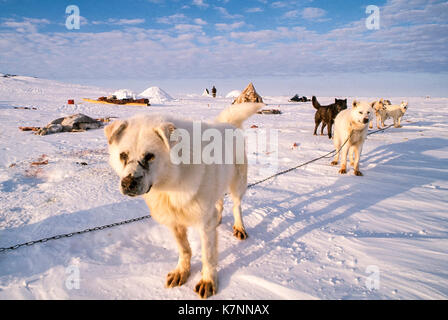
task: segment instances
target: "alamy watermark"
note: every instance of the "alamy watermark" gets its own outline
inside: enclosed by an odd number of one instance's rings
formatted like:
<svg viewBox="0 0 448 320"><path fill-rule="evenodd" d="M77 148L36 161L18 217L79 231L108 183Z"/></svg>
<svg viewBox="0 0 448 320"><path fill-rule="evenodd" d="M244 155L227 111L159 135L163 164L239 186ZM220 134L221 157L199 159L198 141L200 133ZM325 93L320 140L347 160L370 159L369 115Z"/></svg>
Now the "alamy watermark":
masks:
<svg viewBox="0 0 448 320"><path fill-rule="evenodd" d="M380 28L380 9L378 6L374 5L370 5L366 7L366 9L365 13L370 15L366 18L365 25L368 30L379 30Z"/></svg>
<svg viewBox="0 0 448 320"><path fill-rule="evenodd" d="M68 14L67 18L66 19L65 25L68 30L79 30L80 28L80 10L78 6L74 5L70 5L66 7L66 14Z"/></svg>
<svg viewBox="0 0 448 320"><path fill-rule="evenodd" d="M65 281L65 287L69 290L80 289L80 273L79 266L77 265L71 265L66 268L66 273L67 277Z"/></svg>
<svg viewBox="0 0 448 320"><path fill-rule="evenodd" d="M251 165L261 165L271 173L275 173L278 167L278 129L251 129L244 131L241 129L230 129L219 130L216 128L209 128L203 129L203 122L195 121L192 126L192 132L181 128L177 128L171 133L169 138L173 145L170 151L170 158L172 163L177 165L182 164L242 164L247 163Z"/></svg>
<svg viewBox="0 0 448 320"><path fill-rule="evenodd" d="M378 266L374 265L368 265L365 271L368 275L365 280L365 284L367 288L371 291L380 289L380 270Z"/></svg>

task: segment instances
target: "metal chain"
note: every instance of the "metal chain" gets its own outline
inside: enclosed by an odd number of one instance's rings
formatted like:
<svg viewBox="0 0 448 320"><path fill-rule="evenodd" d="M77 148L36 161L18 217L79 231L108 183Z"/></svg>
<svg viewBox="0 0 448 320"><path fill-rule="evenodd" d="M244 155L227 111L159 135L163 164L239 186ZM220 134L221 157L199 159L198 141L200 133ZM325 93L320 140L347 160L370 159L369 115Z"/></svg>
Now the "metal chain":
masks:
<svg viewBox="0 0 448 320"><path fill-rule="evenodd" d="M150 214L145 216L139 217L119 222L105 225L87 229L80 231L63 234L58 235L42 239L14 245L14 246L4 248L0 248L0 253L7 251L11 251L19 248L25 246L30 246L39 243L44 243L51 240L56 240L62 238L68 238L73 236L90 232L97 231L122 225L150 218Z"/></svg>
<svg viewBox="0 0 448 320"><path fill-rule="evenodd" d="M150 215L147 215L123 221L105 225L97 227L90 228L80 231L57 235L33 241L26 242L9 247L0 248L0 253L11 251L15 250L21 247L27 246L31 246L35 244L42 243L52 240L56 240L62 238L69 238L73 236L82 234L106 229L139 221L150 218ZM324 155L280 172L258 181L247 185L247 189L251 188L255 186L273 178L287 173L297 169L306 165L327 157L340 151L348 141L350 139L351 135L350 135L341 147L337 150L331 151ZM384 131L390 128L392 125L387 126L387 127L373 131L367 134L369 135Z"/></svg>

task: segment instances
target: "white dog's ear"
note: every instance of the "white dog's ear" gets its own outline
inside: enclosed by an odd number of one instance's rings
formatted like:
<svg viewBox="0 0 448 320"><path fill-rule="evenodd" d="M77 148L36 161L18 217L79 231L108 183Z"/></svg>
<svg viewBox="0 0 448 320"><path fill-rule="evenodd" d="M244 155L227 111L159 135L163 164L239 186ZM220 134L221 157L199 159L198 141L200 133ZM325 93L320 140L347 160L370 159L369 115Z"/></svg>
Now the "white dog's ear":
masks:
<svg viewBox="0 0 448 320"><path fill-rule="evenodd" d="M358 105L358 101L356 100L354 100L352 104L353 108L356 108Z"/></svg>
<svg viewBox="0 0 448 320"><path fill-rule="evenodd" d="M124 132L128 125L128 121L119 120L117 120L105 127L104 131L109 145L115 142L119 142Z"/></svg>
<svg viewBox="0 0 448 320"><path fill-rule="evenodd" d="M163 123L162 125L154 129L156 134L157 134L170 151L171 147L175 144L175 141L170 141L170 137L172 134L176 129L176 128L173 123Z"/></svg>

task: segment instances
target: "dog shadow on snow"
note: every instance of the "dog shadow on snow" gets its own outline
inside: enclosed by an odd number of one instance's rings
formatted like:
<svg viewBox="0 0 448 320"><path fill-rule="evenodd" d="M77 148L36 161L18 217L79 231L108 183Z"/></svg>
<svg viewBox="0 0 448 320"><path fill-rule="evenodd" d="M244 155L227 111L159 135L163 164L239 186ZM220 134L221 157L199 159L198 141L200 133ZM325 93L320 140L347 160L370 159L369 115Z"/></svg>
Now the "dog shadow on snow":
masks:
<svg viewBox="0 0 448 320"><path fill-rule="evenodd" d="M441 179L448 180L448 175L440 170L446 164L445 160L429 156L427 152L443 148L448 144L448 139L436 138L422 138L414 140L381 146L369 152L365 152L361 157L361 170L365 173L364 177L354 177L352 167L346 176L340 176L332 186L324 186L304 194L281 190L282 198L278 199L257 201L265 208L277 208L280 212L265 215L262 221L252 228L247 228L249 236L248 240L236 243L219 254L221 262L229 255L237 256L236 260L222 267L220 274L220 288L223 289L228 286L234 273L250 264L277 247L280 243L275 241L278 237L282 246L290 248L293 243L297 241L303 236L317 229L327 227L338 221L345 219L358 212L369 208L381 201L406 192L413 188L420 187ZM359 235L360 237L426 239L448 239L448 233L436 235L423 235L416 233L371 233ZM317 210L300 213L302 209L311 204L322 200L329 204ZM288 230L287 237L284 232L297 222L306 223L311 216L314 221L295 231ZM223 223L227 230L232 224L232 216L224 213ZM263 246L256 246L256 249L250 250L254 243L251 239L259 239L264 241ZM256 207L245 208L243 215L249 216ZM272 227L273 218L283 219L277 226ZM289 202L297 204L283 209L281 205ZM296 216L292 219L283 215L292 211ZM333 175L338 175L338 167L333 167ZM383 189L382 186L393 184L394 188ZM374 168L367 169L368 164L376 164ZM434 223L441 224L448 224L442 220ZM262 185L255 188L271 189ZM404 179L403 183L397 183L397 179ZM279 192L278 188L270 190ZM300 201L301 197L307 200ZM328 165L331 160L327 159Z"/></svg>

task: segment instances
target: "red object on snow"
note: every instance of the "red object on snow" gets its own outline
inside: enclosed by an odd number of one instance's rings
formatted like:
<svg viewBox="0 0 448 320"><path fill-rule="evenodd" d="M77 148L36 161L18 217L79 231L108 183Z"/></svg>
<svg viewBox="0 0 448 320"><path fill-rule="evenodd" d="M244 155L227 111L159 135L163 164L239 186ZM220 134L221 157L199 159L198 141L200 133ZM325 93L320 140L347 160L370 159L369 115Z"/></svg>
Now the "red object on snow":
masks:
<svg viewBox="0 0 448 320"><path fill-rule="evenodd" d="M73 99L69 99L71 100L68 100L68 104L72 104L73 105L74 104L74 100Z"/></svg>

